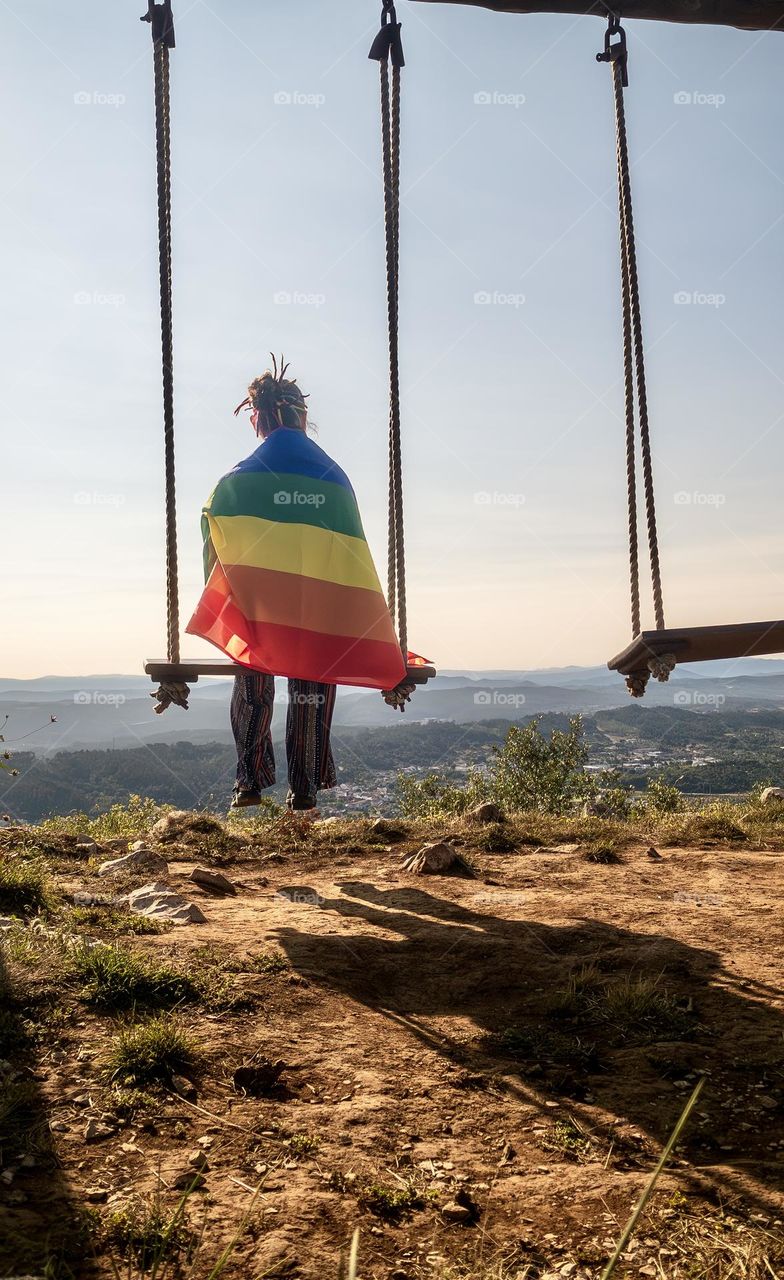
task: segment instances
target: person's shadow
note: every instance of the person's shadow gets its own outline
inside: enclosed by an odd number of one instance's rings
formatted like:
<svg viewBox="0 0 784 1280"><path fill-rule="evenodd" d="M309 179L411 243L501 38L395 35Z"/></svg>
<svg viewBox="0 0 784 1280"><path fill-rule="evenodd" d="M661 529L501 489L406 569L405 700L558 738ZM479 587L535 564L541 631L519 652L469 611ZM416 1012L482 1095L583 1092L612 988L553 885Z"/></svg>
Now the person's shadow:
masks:
<svg viewBox="0 0 784 1280"><path fill-rule="evenodd" d="M662 1144L668 1137L698 1076L704 1073L707 1081L680 1148L701 1184L741 1190L769 1209L784 1177L784 1146L775 1146L784 1136L784 1014L772 1005L784 992L756 983L743 983L722 968L718 954L662 935L633 932L595 919L561 927L493 916L493 897L505 893L478 883L471 908L416 888L381 889L369 883L347 881L340 885L341 896L313 907L357 922L357 930L325 934L280 928L277 939L294 967L308 977L382 1013L462 1069L468 1087L503 1087L531 1104L564 1099L572 1109L587 1101L591 1128L613 1142L617 1158L624 1156L615 1123L620 1118ZM475 1038L452 1038L443 1026L450 1017L475 1026ZM649 1150L630 1164L649 1168L655 1159Z"/></svg>
<svg viewBox="0 0 784 1280"><path fill-rule="evenodd" d="M7 970L0 944L0 1276L27 1276L88 1277L94 1274L84 1220L73 1201L56 1153L47 1110L42 1095L39 1053L25 1015L30 1013Z"/></svg>

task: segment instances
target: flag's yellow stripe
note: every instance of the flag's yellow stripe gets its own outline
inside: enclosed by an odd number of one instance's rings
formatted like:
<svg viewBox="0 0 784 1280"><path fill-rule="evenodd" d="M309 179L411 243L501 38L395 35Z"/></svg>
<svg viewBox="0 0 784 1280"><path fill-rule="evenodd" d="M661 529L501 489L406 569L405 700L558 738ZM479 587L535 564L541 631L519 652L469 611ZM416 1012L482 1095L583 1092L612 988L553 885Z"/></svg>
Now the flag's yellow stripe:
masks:
<svg viewBox="0 0 784 1280"><path fill-rule="evenodd" d="M214 516L208 513L209 527L216 554L223 566L240 565L269 569L380 592L381 588L367 543L363 539L306 524L285 524L252 516Z"/></svg>

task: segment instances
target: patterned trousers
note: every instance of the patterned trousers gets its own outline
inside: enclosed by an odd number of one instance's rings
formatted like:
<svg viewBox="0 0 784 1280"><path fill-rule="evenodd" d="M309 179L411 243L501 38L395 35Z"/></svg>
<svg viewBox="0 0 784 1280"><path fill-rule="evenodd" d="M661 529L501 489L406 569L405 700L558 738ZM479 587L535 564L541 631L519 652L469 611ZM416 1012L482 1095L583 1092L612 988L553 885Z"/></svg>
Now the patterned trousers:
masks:
<svg viewBox="0 0 784 1280"><path fill-rule="evenodd" d="M330 744L330 732L337 686L291 678L288 682L288 705L286 729L286 751L288 767L289 801L300 807L315 806L317 791L336 786L336 772ZM274 676L259 672L236 675L231 705L231 723L238 755L237 782L238 789L258 791L273 785L276 779L271 727L275 688Z"/></svg>

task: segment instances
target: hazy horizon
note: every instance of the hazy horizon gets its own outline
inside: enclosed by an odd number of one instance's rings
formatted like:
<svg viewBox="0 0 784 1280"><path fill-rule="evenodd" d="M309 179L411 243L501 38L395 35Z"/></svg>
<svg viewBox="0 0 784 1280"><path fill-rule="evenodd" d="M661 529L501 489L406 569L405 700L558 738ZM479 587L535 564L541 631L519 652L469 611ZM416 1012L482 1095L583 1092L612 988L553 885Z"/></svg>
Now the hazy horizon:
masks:
<svg viewBox="0 0 784 1280"><path fill-rule="evenodd" d="M617 222L610 72L594 60L603 38L602 19L498 14L473 7L398 1L407 58L403 91L401 342L410 643L444 669L517 671L602 664L629 639ZM73 12L52 0L9 0L0 8L6 136L2 221L5 444L2 539L7 593L0 668L4 678L131 672L164 651L162 464L151 42L138 0L106 7L93 0ZM307 392L320 443L349 472L379 570L386 564L386 344L377 70L365 57L380 15L378 0L280 6L175 0L177 47L172 54L176 425L182 618L187 621L201 584L200 507L218 477L254 446L247 423L231 417L249 379L282 349ZM780 617L783 564L780 534L783 177L778 134L780 34L628 21L631 81L627 99L667 616L671 626ZM186 656L216 652L184 639Z"/></svg>

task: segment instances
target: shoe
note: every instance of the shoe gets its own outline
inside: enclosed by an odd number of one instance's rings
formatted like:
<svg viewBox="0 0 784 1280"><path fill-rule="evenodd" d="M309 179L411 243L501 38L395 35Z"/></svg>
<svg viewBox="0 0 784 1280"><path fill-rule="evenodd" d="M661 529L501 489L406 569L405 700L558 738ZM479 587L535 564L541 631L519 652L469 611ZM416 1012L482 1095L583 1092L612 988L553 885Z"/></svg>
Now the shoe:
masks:
<svg viewBox="0 0 784 1280"><path fill-rule="evenodd" d="M235 788L232 796L232 800L230 806L230 811L261 804L262 798L261 793L257 791L248 789Z"/></svg>
<svg viewBox="0 0 784 1280"><path fill-rule="evenodd" d="M289 792L287 798L287 810L301 813L316 812L316 801L307 796L302 796Z"/></svg>

